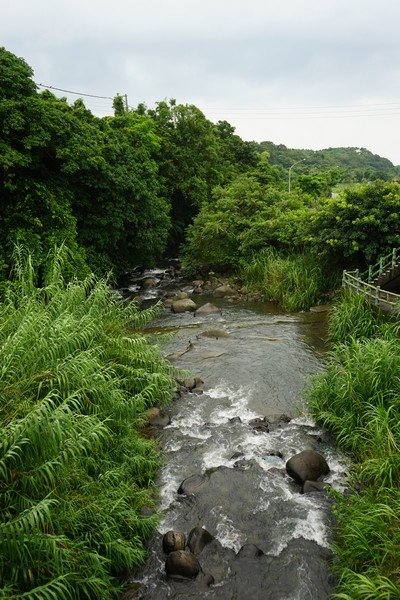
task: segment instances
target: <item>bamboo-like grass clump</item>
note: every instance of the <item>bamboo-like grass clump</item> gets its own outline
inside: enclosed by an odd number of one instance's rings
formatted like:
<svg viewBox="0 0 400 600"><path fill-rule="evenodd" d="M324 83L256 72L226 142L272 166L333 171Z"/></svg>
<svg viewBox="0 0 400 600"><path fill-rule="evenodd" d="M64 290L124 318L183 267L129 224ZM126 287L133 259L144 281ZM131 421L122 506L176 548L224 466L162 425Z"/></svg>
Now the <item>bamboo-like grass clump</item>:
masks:
<svg viewBox="0 0 400 600"><path fill-rule="evenodd" d="M150 345L138 331L154 314L154 310L139 311L133 303L124 303L110 289L106 281L98 281L91 275L83 281L65 281L63 275L67 258L65 249L58 249L51 258L41 286L37 285L30 257L20 248L16 251L13 281L6 286L0 311L0 598L34 600L107 599L116 597L119 589L116 576L124 570L139 565L145 556L143 541L155 526L155 517L142 516L141 507L154 504L153 480L159 459L153 442L140 436L138 432L146 409L156 403L165 403L170 399L173 387L170 371L156 347Z"/></svg>
<svg viewBox="0 0 400 600"><path fill-rule="evenodd" d="M334 570L338 578L338 590L334 597L343 600L392 600L400 598L400 345L398 321L386 321L382 315L374 312L361 296L346 293L331 315L330 330L333 347L328 359L326 373L317 375L309 392L309 403L317 419L334 433L339 446L353 455L354 466L350 483L355 484L352 493L344 496L337 494L334 508L338 522L335 550Z"/></svg>

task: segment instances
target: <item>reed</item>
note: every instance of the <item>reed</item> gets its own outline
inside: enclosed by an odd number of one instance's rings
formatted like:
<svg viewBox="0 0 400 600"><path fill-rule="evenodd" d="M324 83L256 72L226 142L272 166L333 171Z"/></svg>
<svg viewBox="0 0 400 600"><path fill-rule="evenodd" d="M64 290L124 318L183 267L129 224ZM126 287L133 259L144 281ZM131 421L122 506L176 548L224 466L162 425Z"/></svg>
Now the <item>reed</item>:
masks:
<svg viewBox="0 0 400 600"><path fill-rule="evenodd" d="M122 571L140 564L145 555L143 542L154 526L156 518L141 515L142 506L155 504L153 482L159 459L154 443L139 436L138 428L143 422L143 411L156 403L166 403L171 396L173 385L170 371L156 347L150 345L137 330L154 315L154 310L140 312L134 304L126 304L110 291L106 281L98 281L92 275L81 281L64 279L66 257L63 249L54 252L43 278L44 284L38 288L30 257L18 249L15 257L14 278L7 287L0 309L0 475L0 598L33 600L90 598L105 599L116 597L120 588L115 577Z"/></svg>
<svg viewBox="0 0 400 600"><path fill-rule="evenodd" d="M275 301L288 310L295 311L306 309L319 302L321 296L327 289L329 283L324 266L309 255L302 254L286 256L279 255L276 251L270 249L260 252L242 266L240 276L248 287L253 290L261 291L266 299Z"/></svg>
<svg viewBox="0 0 400 600"><path fill-rule="evenodd" d="M334 508L337 518L337 529L334 567L339 583L335 598L343 600L357 599L363 600L400 598L400 564L398 552L400 541L400 345L397 323L385 322L382 316L371 311L362 298L345 294L331 316L330 330L333 348L328 357L326 371L315 378L309 392L309 404L317 419L333 432L339 445L352 453L354 461L350 484L355 486L353 492L344 496L337 494Z"/></svg>

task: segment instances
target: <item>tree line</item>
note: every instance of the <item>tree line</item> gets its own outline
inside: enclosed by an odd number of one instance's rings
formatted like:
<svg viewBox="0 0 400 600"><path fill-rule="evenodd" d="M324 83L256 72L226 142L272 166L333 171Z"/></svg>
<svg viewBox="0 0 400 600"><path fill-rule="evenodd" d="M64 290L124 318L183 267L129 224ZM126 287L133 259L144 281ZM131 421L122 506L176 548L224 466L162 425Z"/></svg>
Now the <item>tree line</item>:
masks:
<svg viewBox="0 0 400 600"><path fill-rule="evenodd" d="M224 184L257 162L257 152L254 144L242 141L227 122L211 123L194 105L181 105L172 100L159 102L152 110L141 104L134 110L126 111L119 95L114 99L114 116L98 118L87 109L81 99L70 105L47 90L39 93L33 79L33 71L24 60L1 48L0 53L0 185L2 200L0 207L0 265L5 276L15 242L23 243L31 249L38 264L42 264L50 247L65 242L74 258L77 272L87 268L104 273L110 269L118 272L137 264L152 264L167 248L174 251L183 240L183 232L205 199L209 199L214 185Z"/></svg>

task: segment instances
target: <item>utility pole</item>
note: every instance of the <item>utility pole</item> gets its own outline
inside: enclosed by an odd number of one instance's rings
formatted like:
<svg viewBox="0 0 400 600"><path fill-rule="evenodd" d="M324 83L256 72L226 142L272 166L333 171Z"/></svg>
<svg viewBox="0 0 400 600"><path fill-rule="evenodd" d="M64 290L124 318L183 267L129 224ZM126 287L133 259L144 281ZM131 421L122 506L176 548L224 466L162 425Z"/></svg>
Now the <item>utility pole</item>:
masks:
<svg viewBox="0 0 400 600"><path fill-rule="evenodd" d="M304 158L295 162L289 167L288 176L288 191L290 194L291 190L291 171L294 166L299 163L305 160L305 158Z"/></svg>
<svg viewBox="0 0 400 600"><path fill-rule="evenodd" d="M128 112L128 99L127 94L124 94L125 106L125 111Z"/></svg>

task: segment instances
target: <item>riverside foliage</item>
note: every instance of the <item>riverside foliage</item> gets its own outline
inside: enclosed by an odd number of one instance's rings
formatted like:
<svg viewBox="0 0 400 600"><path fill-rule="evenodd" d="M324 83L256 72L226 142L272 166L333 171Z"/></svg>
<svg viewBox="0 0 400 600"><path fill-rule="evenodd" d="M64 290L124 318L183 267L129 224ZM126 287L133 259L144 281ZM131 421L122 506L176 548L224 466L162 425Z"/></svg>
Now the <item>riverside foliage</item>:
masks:
<svg viewBox="0 0 400 600"><path fill-rule="evenodd" d="M338 521L334 567L340 583L335 598L343 600L382 600L400 598L400 567L398 550L400 543L400 350L398 323L385 322L381 316L375 314L362 296L347 293L334 310L330 323L331 338L334 345L328 360L326 372L317 376L309 393L310 406L318 420L334 434L340 447L351 453L355 461L352 481L354 488L349 496L336 495L335 510Z"/></svg>
<svg viewBox="0 0 400 600"><path fill-rule="evenodd" d="M65 249L58 250L48 263L42 285L38 287L32 260L19 249L13 267L13 280L5 287L4 302L0 304L0 516L0 598L32 600L91 598L102 600L115 597L119 589L116 578L123 570L140 564L145 555L143 540L152 531L156 517L141 515L141 507L155 505L153 481L159 461L154 443L140 436L138 429L143 422L144 411L155 403L165 403L170 399L173 387L171 375L157 348L150 345L137 331L154 314L154 310L139 311L133 303L126 304L109 289L106 281L89 276L82 281L64 279Z"/></svg>

